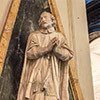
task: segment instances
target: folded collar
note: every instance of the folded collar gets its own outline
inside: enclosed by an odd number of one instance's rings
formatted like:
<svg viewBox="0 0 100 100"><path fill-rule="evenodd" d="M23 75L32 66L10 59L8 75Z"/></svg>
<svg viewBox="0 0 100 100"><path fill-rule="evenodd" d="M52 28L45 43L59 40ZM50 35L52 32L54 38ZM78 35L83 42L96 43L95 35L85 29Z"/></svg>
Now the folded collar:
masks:
<svg viewBox="0 0 100 100"><path fill-rule="evenodd" d="M40 29L40 32L44 34L49 34L55 32L55 31L54 27L49 27L51 28L44 29Z"/></svg>

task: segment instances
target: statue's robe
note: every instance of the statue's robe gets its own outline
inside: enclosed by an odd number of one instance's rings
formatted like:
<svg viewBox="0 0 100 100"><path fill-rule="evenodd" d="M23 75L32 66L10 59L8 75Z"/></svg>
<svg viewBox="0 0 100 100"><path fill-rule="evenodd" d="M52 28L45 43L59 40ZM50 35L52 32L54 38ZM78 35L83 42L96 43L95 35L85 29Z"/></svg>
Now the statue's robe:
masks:
<svg viewBox="0 0 100 100"><path fill-rule="evenodd" d="M48 30L46 33L42 30L41 30L31 33L28 39L25 55L25 57L23 69L18 94L17 100L68 100L68 62L72 57L72 52L68 47L66 41L64 37L61 33L53 31L53 32ZM46 47L49 43L54 37L58 37L57 38L59 41L58 45L53 49L53 51L44 55L43 54L42 56L43 51L38 48L41 47ZM42 55L41 58L40 55Z"/></svg>

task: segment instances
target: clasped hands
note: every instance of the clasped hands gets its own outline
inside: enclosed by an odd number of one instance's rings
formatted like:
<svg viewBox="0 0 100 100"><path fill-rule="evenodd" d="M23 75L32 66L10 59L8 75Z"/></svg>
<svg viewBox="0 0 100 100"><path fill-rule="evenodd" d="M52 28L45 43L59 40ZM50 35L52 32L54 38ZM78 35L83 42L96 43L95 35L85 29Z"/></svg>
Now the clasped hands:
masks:
<svg viewBox="0 0 100 100"><path fill-rule="evenodd" d="M50 51L51 51L58 45L59 41L57 38L58 37L54 37L49 43L47 46L47 47L50 53Z"/></svg>

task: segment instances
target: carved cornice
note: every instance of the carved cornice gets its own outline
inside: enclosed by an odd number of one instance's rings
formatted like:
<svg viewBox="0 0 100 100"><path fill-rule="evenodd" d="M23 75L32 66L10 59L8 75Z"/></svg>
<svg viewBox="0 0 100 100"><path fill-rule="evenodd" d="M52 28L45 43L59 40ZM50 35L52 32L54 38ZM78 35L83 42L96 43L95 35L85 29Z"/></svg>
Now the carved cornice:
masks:
<svg viewBox="0 0 100 100"><path fill-rule="evenodd" d="M98 32L93 32L89 34L89 41L90 43L94 40L100 37L100 31L96 31Z"/></svg>

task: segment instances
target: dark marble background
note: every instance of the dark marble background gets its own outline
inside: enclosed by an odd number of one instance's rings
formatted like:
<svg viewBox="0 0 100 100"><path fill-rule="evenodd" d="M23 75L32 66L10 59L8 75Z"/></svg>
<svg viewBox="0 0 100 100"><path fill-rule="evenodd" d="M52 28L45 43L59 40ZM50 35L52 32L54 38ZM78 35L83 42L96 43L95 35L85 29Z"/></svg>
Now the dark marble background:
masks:
<svg viewBox="0 0 100 100"><path fill-rule="evenodd" d="M23 65L24 58L24 54L27 41L28 35L32 32L38 29L38 21L40 14L44 11L50 11L48 4L48 0L21 0L21 2L19 10L14 27L10 43L7 54L3 70L2 74L0 78L0 100L16 100L17 96L18 89L20 80L21 73ZM72 100L71 98L70 100Z"/></svg>
<svg viewBox="0 0 100 100"><path fill-rule="evenodd" d="M10 43L8 51L5 62L4 67L2 74L2 76L0 78L0 100L16 100L17 96L17 93L19 85L20 77L22 69L24 57L24 54L27 41L28 35L33 31L37 30L39 28L38 25L38 21L40 14L44 11L50 11L47 0L22 0L21 3L17 17L14 27Z"/></svg>

